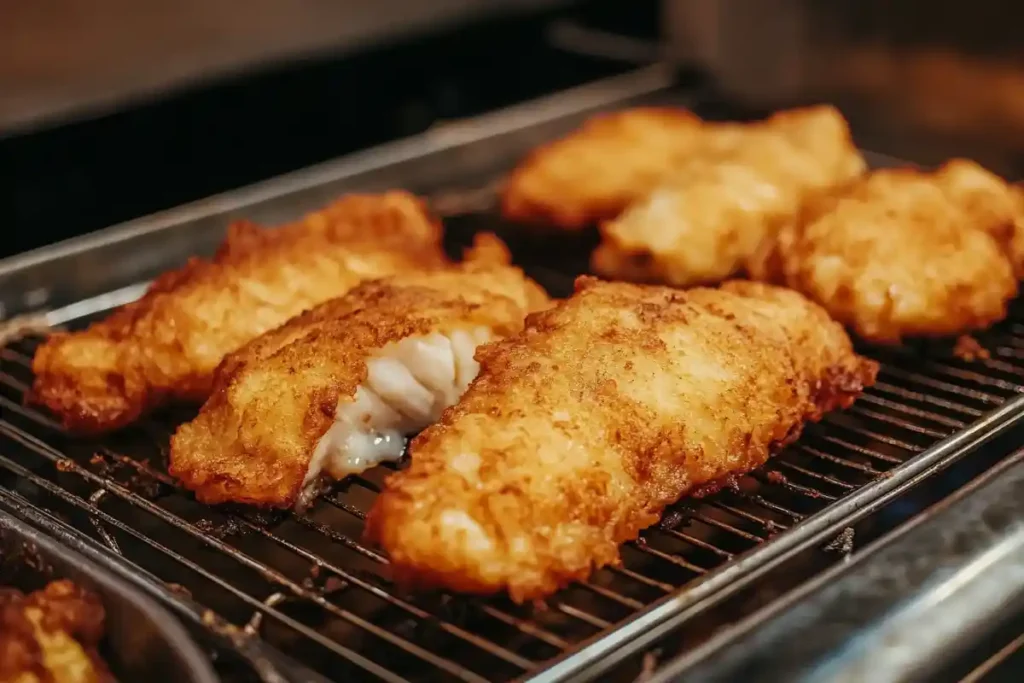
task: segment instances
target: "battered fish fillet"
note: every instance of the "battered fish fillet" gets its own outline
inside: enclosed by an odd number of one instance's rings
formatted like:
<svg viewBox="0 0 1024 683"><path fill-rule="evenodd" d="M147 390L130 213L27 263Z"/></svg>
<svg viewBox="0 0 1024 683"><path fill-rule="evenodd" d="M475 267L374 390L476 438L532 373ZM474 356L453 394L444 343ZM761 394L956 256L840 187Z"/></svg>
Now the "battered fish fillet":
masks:
<svg viewBox="0 0 1024 683"><path fill-rule="evenodd" d="M823 106L782 112L765 121L744 126L719 126L707 134L714 139L702 153L695 153L654 191L628 208L621 216L600 226L602 242L592 256L591 265L596 273L615 279L685 286L718 282L738 273L765 238L773 235L785 219L792 215L808 196L858 176L865 170L865 163L853 143L845 120L836 109Z"/></svg>
<svg viewBox="0 0 1024 683"><path fill-rule="evenodd" d="M954 161L932 173L908 169L880 170L807 205L800 216L785 226L751 263L750 272L756 278L792 287L822 305L831 315L865 339L877 343L898 343L906 337L933 337L958 335L987 327L1005 317L1009 302L1016 296L1018 285L1015 269L1017 236L1013 192L1005 183L969 162Z"/></svg>
<svg viewBox="0 0 1024 683"><path fill-rule="evenodd" d="M502 199L503 215L512 220L550 224L569 230L576 230L594 225L600 220L614 217L629 204L647 194L677 166L703 138L702 121L686 110L669 108L637 108L595 116L569 136L536 149L511 173L503 190Z"/></svg>
<svg viewBox="0 0 1024 683"><path fill-rule="evenodd" d="M98 598L68 580L53 581L43 589L26 596L14 589L0 589L0 683L113 683L114 679L97 650L104 633L105 611Z"/></svg>
<svg viewBox="0 0 1024 683"><path fill-rule="evenodd" d="M77 432L98 433L122 427L169 400L198 402L210 395L213 372L226 354L316 304L342 294L363 280L407 271L434 268L446 263L440 244L441 229L418 198L403 192L391 192L379 195L349 195L295 223L271 231L243 222L231 226L226 240L211 260L191 259L182 269L164 274L154 282L144 296L82 332L53 334L39 349L32 364L36 377L32 399L57 414L66 428Z"/></svg>
<svg viewBox="0 0 1024 683"><path fill-rule="evenodd" d="M508 255L495 237L486 237L461 265L428 273L412 272L362 284L344 296L325 303L270 332L228 357L218 375L218 388L193 422L181 426L171 441L171 471L205 503L230 501L274 507L303 506L315 492L321 472L337 480L388 460L398 460L404 449L404 438L437 420L443 410L457 400L479 369L472 355L480 343L519 331L528 312L549 306L547 294L518 269L508 265Z"/></svg>
<svg viewBox="0 0 1024 683"><path fill-rule="evenodd" d="M761 466L773 452L797 438L805 421L819 419L826 411L848 406L875 377L877 364L857 356L841 326L798 293L757 283L731 282L718 289L681 290L601 281L584 276L576 281L576 294L553 309L530 316L522 333L477 350L480 374L459 402L410 444L410 468L391 476L369 515L366 536L388 552L396 581L405 586L485 594L507 591L514 601L540 599L600 567L619 562L618 547L658 520L664 508L696 488Z"/></svg>
<svg viewBox="0 0 1024 683"><path fill-rule="evenodd" d="M975 162L964 159L951 159L933 174L933 180L950 200L962 208L968 215L972 224L989 233L1000 243L1011 260L1019 279L1024 276L1024 189L1017 185L1011 185L998 176L988 171Z"/></svg>

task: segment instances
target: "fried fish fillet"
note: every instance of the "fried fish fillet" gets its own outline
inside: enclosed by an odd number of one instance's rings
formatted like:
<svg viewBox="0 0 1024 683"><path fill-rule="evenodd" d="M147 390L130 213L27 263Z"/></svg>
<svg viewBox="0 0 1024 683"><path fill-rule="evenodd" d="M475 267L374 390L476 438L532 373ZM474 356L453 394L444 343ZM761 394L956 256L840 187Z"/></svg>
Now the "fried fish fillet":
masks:
<svg viewBox="0 0 1024 683"><path fill-rule="evenodd" d="M707 134L714 140L700 153L693 154L647 196L634 203L618 217L600 226L601 242L590 262L595 273L615 279L685 286L718 282L737 274L766 237L772 235L809 195L858 176L865 170L865 162L851 140L849 129L841 114L832 107L823 106L782 112L762 122L745 125L722 125Z"/></svg>
<svg viewBox="0 0 1024 683"><path fill-rule="evenodd" d="M933 172L904 169L879 170L808 204L751 262L749 270L755 278L789 286L811 298L864 339L877 343L898 343L906 337L951 336L981 329L1004 318L1018 287L1014 252L1019 246L1013 191L1004 182L970 162L956 160Z"/></svg>
<svg viewBox="0 0 1024 683"><path fill-rule="evenodd" d="M798 436L803 424L833 409L848 406L875 377L877 364L856 355L846 334L823 310L795 292L758 283L730 282L717 289L674 290L660 287L603 282L585 276L577 280L575 295L554 308L529 317L521 334L479 348L480 373L460 401L410 443L410 467L391 476L368 516L366 537L388 551L395 580L408 587L437 587L482 595L506 590L515 601L539 599L605 565L619 562L618 547L658 520L665 507L700 486L752 470Z"/></svg>
<svg viewBox="0 0 1024 683"><path fill-rule="evenodd" d="M571 230L581 229L618 214L629 204L651 191L703 138L702 121L684 109L662 108L636 108L595 116L567 137L537 148L510 174L502 193L502 213L509 219L527 222L540 222Z"/></svg>
<svg viewBox="0 0 1024 683"><path fill-rule="evenodd" d="M1024 276L1024 188L1018 185L1011 185L975 162L964 159L952 159L939 168L932 176L932 180L950 200L962 208L967 214L972 224L989 233L1001 244L1011 261L1019 280Z"/></svg>
<svg viewBox="0 0 1024 683"><path fill-rule="evenodd" d="M216 390L193 422L181 426L171 441L171 472L206 503L229 501L279 507L305 503L322 472L336 479L363 471L385 460L396 460L404 450L404 437L430 424L461 395L479 369L472 355L480 343L519 331L528 312L550 305L542 288L509 264L507 252L496 261L494 237L486 237L461 265L426 273L406 273L362 284L344 296L322 304L229 355L218 374Z"/></svg>
<svg viewBox="0 0 1024 683"><path fill-rule="evenodd" d="M341 295L361 281L406 271L434 268L446 263L440 243L442 230L417 197L398 191L377 195L350 195L287 226L267 231L245 221L231 225L226 240L211 260L192 258L182 269L161 275L141 298L81 332L53 334L38 350L32 363L36 378L31 399L58 414L65 427L76 432L97 433L122 427L170 400L200 402L209 395L214 370L226 354L319 302Z"/></svg>
<svg viewBox="0 0 1024 683"><path fill-rule="evenodd" d="M0 590L0 683L113 683L114 679L97 650L104 633L105 611L98 597L67 580L53 581L42 589L27 595L13 589Z"/></svg>

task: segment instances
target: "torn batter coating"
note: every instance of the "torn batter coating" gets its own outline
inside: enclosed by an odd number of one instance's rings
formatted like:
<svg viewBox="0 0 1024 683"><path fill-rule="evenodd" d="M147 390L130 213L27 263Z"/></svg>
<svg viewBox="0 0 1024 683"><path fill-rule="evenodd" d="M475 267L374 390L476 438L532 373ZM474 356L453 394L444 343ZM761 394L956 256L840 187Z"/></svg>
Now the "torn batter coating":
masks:
<svg viewBox="0 0 1024 683"><path fill-rule="evenodd" d="M479 344L520 330L527 313L550 305L545 292L518 269L495 259L495 238L487 235L462 265L425 273L408 273L362 284L344 296L321 304L230 355L219 372L216 389L195 420L180 427L172 439L170 472L206 503L234 502L280 507L306 503L322 473L336 480L388 460L397 460L404 450L404 438L437 420L443 410L458 399L479 370L473 354Z"/></svg>

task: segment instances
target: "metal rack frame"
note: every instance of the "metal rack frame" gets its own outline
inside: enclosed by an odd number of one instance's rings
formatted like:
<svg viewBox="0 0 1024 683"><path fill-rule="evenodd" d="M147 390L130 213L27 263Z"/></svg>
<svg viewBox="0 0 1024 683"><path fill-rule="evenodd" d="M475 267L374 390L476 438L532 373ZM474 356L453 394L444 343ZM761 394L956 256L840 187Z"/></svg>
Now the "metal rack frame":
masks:
<svg viewBox="0 0 1024 683"><path fill-rule="evenodd" d="M809 428L804 438L733 488L699 501L684 501L624 552L626 561L553 598L544 612L515 606L506 601L400 595L391 589L385 556L358 541L363 515L386 470L371 471L335 487L306 515L256 515L250 511L200 506L163 474L163 447L177 419L156 418L105 441L84 442L67 436L49 417L20 403L31 381L30 359L38 338L15 340L0 352L0 484L17 489L26 508L44 508L104 546L111 565L136 574L146 589L250 663L265 680L315 680L315 675L279 654L282 649L310 650L350 671L388 681L412 680L429 672L444 680L476 681L521 679L549 683L592 679L688 619L753 584L792 555L824 541L1024 419L1024 318L1018 312L982 340L997 354L990 360L966 364L942 349L867 350L884 364L880 380L852 409ZM484 226L508 237L515 251L532 243L513 226L502 225L487 209L493 193L475 186L480 178L497 178L530 147L569 130L594 111L640 103L700 104L671 90L671 72L652 67L413 138L0 263L0 304L23 325L74 326L138 295L149 278L194 253L210 253L221 238L228 219L242 215L271 225L311 209L342 192L401 186L429 195L439 207L468 188L474 209L449 221L453 240ZM573 275L561 264L522 261L527 270L556 294L568 287ZM167 585L187 583L188 594Z"/></svg>

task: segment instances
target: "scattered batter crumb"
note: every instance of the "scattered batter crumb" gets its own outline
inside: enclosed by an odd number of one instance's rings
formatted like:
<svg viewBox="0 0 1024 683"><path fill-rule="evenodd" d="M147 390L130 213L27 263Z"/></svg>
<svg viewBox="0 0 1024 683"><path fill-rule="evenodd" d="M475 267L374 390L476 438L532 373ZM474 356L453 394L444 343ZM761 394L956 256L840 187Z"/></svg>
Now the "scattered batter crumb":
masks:
<svg viewBox="0 0 1024 683"><path fill-rule="evenodd" d="M953 352L956 357L967 362L972 362L978 360L986 360L990 358L990 352L985 348L981 344L978 340L969 335L961 335L956 341Z"/></svg>

